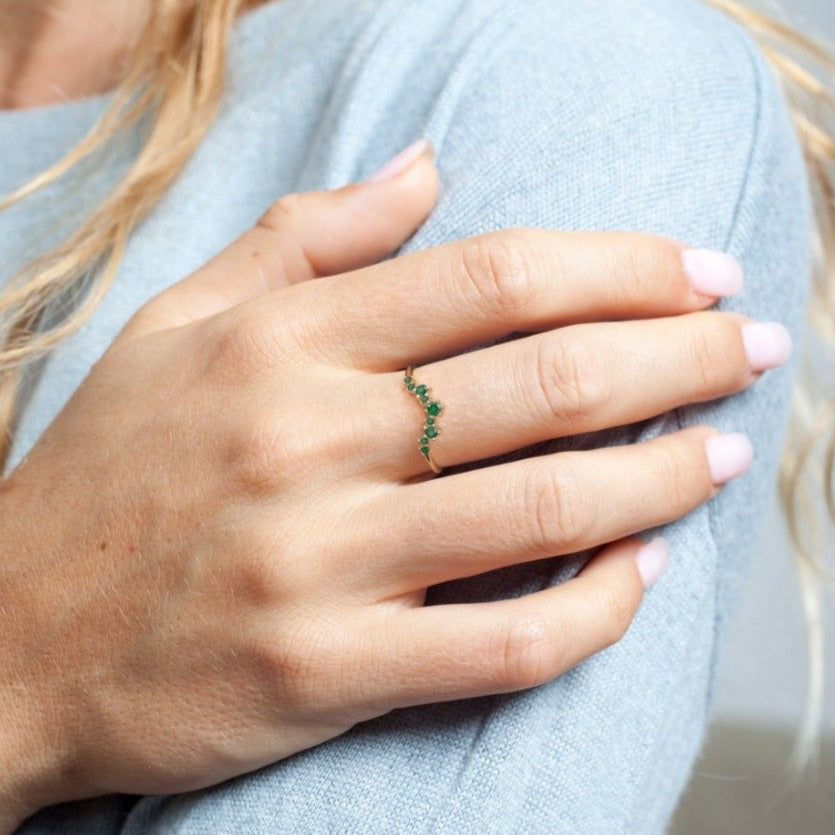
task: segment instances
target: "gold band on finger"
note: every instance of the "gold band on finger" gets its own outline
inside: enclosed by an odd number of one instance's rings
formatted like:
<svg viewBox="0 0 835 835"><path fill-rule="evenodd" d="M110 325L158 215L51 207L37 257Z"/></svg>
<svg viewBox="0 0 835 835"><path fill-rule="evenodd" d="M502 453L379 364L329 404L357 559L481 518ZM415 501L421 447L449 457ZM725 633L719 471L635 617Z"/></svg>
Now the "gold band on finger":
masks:
<svg viewBox="0 0 835 835"><path fill-rule="evenodd" d="M429 393L429 389L425 384L416 384L413 374L413 366L409 365L406 370L403 379L404 386L419 402L425 413L424 429L418 445L419 451L424 457L435 475L441 473L443 468L438 466L431 457L430 442L437 437L440 431L436 424L437 416L443 411L440 403L431 399Z"/></svg>

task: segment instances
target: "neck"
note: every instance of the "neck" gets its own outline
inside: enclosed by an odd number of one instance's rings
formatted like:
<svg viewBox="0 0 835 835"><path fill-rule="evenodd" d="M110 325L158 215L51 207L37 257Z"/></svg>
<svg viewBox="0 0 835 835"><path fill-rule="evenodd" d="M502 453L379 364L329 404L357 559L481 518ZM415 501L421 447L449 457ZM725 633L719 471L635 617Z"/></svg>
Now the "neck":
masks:
<svg viewBox="0 0 835 835"><path fill-rule="evenodd" d="M145 19L148 3L135 0L118 2L94 0L0 0L0 109L12 109L34 107L99 94L118 84L133 42Z"/></svg>

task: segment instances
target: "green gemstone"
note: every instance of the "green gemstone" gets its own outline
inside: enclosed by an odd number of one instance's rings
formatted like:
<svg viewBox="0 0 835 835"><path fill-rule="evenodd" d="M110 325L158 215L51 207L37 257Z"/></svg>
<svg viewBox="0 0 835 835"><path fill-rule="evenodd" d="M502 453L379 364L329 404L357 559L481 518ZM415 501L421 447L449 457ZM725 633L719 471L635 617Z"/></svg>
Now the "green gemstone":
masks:
<svg viewBox="0 0 835 835"><path fill-rule="evenodd" d="M431 439L438 435L438 431L436 427L432 426L428 426L425 431L425 436Z"/></svg>
<svg viewBox="0 0 835 835"><path fill-rule="evenodd" d="M427 393L428 389L429 388L425 385L422 384L417 386L415 390L418 395L423 395Z"/></svg>
<svg viewBox="0 0 835 835"><path fill-rule="evenodd" d="M428 447L429 442L428 431L427 434L424 436L420 438L420 442L421 447Z"/></svg>
<svg viewBox="0 0 835 835"><path fill-rule="evenodd" d="M433 425L435 422L435 418L433 417L427 417L426 421L427 425Z"/></svg>
<svg viewBox="0 0 835 835"><path fill-rule="evenodd" d="M420 451L424 456L428 456L429 452L429 447L420 447Z"/></svg>
<svg viewBox="0 0 835 835"><path fill-rule="evenodd" d="M413 383L408 383L407 386L408 390L413 391L415 388L415 384Z"/></svg>
<svg viewBox="0 0 835 835"><path fill-rule="evenodd" d="M407 385L412 382L412 378L409 376L404 376L404 383Z"/></svg>
<svg viewBox="0 0 835 835"><path fill-rule="evenodd" d="M431 415L438 415L441 410L441 406L439 402L434 401L429 403L427 407L427 412Z"/></svg>

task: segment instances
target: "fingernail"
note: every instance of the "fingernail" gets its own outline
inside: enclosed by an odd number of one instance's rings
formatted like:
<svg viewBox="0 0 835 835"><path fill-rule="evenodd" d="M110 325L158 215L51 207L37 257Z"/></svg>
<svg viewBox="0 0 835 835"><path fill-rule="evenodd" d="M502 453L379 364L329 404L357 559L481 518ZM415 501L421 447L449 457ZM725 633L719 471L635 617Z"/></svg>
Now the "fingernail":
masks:
<svg viewBox="0 0 835 835"><path fill-rule="evenodd" d="M763 371L784 365L790 357L792 352L792 341L790 333L782 324L775 322L757 323L743 324L742 331L743 340L749 365L752 371L757 372Z"/></svg>
<svg viewBox="0 0 835 835"><path fill-rule="evenodd" d="M377 171L366 179L367 182L378 182L391 179L404 171L419 157L429 149L429 142L425 138L417 141L410 145L386 163Z"/></svg>
<svg viewBox="0 0 835 835"><path fill-rule="evenodd" d="M666 541L663 537L658 536L640 548L636 555L637 566L645 589L651 587L667 570L669 563L669 550Z"/></svg>
<svg viewBox="0 0 835 835"><path fill-rule="evenodd" d="M697 293L716 297L736 294L741 291L744 279L742 267L738 260L727 253L704 249L690 249L683 252L682 259L693 288Z"/></svg>
<svg viewBox="0 0 835 835"><path fill-rule="evenodd" d="M711 475L714 485L721 485L745 472L753 461L753 447L747 436L739 433L732 433L708 438L705 443L707 456Z"/></svg>

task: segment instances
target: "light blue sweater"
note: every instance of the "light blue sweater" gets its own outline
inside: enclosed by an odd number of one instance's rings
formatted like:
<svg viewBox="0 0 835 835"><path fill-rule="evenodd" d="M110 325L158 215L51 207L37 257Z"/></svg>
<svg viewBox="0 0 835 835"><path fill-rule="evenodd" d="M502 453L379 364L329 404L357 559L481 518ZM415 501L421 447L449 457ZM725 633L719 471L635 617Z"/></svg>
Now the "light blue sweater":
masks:
<svg viewBox="0 0 835 835"><path fill-rule="evenodd" d="M781 319L798 335L809 264L809 208L801 157L782 99L763 60L740 29L692 0L327 0L281 0L251 11L237 23L231 55L231 82L222 114L174 187L133 237L115 285L88 325L54 353L33 385L12 454L12 466L25 454L129 316L150 296L188 274L250 226L273 200L286 192L337 186L366 175L415 138L426 134L437 147L443 189L437 208L404 252L507 225L656 231L738 255L747 271L747 288L727 305L758 319ZM630 429L549 444L531 452L626 441L702 421L752 436L757 457L750 473L726 487L718 498L667 529L673 566L649 595L625 639L552 683L523 693L397 711L262 771L194 795L157 799L106 798L44 811L22 828L24 832L236 832L655 833L663 831L704 737L721 639L775 475L788 407L791 369L770 372L750 390L731 399L684 409ZM98 198L122 166L130 147L86 167L87 178L72 178L0 216L0 282L30 253L42 250ZM88 128L107 100L102 97L30 111L0 113L0 188L4 193L58 157ZM576 571L579 561L561 559L504 570L430 590L431 603L518 595Z"/></svg>

